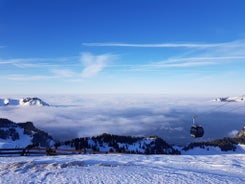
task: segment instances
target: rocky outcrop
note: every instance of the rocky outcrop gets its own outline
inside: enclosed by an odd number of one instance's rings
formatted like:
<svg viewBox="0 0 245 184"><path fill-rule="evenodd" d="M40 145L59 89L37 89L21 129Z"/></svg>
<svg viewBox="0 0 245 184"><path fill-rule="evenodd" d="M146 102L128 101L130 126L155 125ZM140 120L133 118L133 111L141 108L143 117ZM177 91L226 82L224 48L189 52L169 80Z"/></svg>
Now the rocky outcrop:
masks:
<svg viewBox="0 0 245 184"><path fill-rule="evenodd" d="M243 126L242 130L240 132L239 131L235 137L238 138L245 138L245 126Z"/></svg>

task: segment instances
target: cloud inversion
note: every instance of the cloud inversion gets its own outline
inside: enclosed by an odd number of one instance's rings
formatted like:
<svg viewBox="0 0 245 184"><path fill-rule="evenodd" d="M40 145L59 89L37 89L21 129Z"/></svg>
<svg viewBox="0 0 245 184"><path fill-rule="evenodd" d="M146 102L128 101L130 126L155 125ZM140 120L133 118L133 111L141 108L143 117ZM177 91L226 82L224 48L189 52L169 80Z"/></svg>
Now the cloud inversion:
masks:
<svg viewBox="0 0 245 184"><path fill-rule="evenodd" d="M194 140L190 137L189 132L193 115L198 115L197 122L204 127L205 134L202 140L206 140L231 136L232 130L234 135L235 130L240 130L243 126L244 120L244 113L245 105L237 111L231 112L231 109L237 108L237 104L228 104L218 109L216 107L221 105L215 102L211 102L206 99L193 99L167 98L163 95L156 96L146 95L87 95L80 97L55 96L45 99L50 105L55 104L55 106L45 107L1 107L0 116L18 122L33 121L34 125L41 129L45 130L57 139L62 140L66 140L78 137L91 136L95 136L104 133L116 134L120 135L143 136L156 135L161 137L170 143L185 144Z"/></svg>

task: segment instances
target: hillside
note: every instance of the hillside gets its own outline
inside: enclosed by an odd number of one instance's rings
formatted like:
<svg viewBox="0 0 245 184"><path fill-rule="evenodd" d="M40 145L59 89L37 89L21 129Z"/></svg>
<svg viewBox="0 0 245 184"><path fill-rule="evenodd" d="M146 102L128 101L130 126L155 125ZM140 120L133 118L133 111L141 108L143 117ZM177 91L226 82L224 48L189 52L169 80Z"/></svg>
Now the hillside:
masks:
<svg viewBox="0 0 245 184"><path fill-rule="evenodd" d="M33 145L37 145L43 147L55 147L59 149L63 149L84 150L85 152L116 153L150 154L175 154L204 153L218 153L231 151L232 152L239 152L239 145L245 145L245 127L233 138L227 137L210 141L194 142L184 147L178 147L171 145L166 142L161 138L156 136L142 137L123 136L104 133L104 134L98 136L77 138L70 140L62 142L54 142L53 138L45 132L35 127L32 122L19 123L15 123L7 119L0 119L0 148L22 148L32 144Z"/></svg>
<svg viewBox="0 0 245 184"><path fill-rule="evenodd" d="M240 130L242 131L238 132L236 136L232 138L228 137L225 137L221 139L211 140L213 141L195 142L191 143L183 148L182 150L185 152L188 152L192 150L198 149L202 151L204 151L204 149L207 153L210 151L215 149L216 148L221 149L219 150L224 152L231 151L237 151L237 150L239 147L239 145L245 145L245 126Z"/></svg>
<svg viewBox="0 0 245 184"><path fill-rule="evenodd" d="M167 143L162 139L156 136L146 137L137 137L125 136L113 135L104 133L104 134L94 137L87 137L74 139L70 141L67 141L62 143L56 144L57 147L68 146L69 146L77 150L91 150L101 152L109 152L126 153L149 154L180 154L180 152Z"/></svg>
<svg viewBox="0 0 245 184"><path fill-rule="evenodd" d="M7 119L2 119L1 117L0 122L0 147L3 148L22 148L32 144L37 145L43 147L49 147L53 145L54 141L52 137L45 132L36 128L33 124L32 122L20 123L15 123Z"/></svg>

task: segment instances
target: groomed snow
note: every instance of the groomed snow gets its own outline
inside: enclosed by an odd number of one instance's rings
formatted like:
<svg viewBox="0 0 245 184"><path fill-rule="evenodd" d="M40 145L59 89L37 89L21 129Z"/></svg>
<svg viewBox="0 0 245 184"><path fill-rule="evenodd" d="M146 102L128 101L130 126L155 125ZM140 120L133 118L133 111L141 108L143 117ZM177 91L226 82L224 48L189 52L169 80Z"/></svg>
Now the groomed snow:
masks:
<svg viewBox="0 0 245 184"><path fill-rule="evenodd" d="M124 184L133 183L199 183L197 184L204 183L245 183L245 155L243 154L202 155L171 155L138 155L116 154L92 154L94 155L52 156L30 157L0 157L0 184L23 183L23 184L30 183L97 183L95 184L104 183L126 183Z"/></svg>

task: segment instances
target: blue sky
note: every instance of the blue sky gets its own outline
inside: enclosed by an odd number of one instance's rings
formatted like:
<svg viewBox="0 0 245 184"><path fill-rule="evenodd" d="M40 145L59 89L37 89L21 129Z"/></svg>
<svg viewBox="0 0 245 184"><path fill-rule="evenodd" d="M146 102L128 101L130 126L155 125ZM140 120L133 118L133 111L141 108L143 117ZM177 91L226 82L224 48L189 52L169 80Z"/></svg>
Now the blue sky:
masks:
<svg viewBox="0 0 245 184"><path fill-rule="evenodd" d="M245 77L244 71L245 67L245 1L241 0L159 0L59 0L46 1L22 0L0 0L0 85L2 94L68 94L99 93L143 93L206 96L219 96L244 95L245 89L244 81Z"/></svg>

